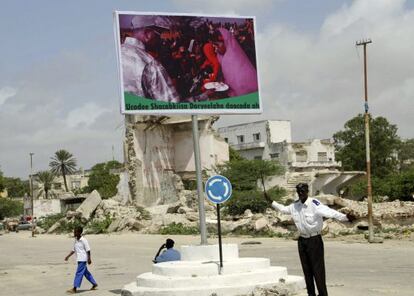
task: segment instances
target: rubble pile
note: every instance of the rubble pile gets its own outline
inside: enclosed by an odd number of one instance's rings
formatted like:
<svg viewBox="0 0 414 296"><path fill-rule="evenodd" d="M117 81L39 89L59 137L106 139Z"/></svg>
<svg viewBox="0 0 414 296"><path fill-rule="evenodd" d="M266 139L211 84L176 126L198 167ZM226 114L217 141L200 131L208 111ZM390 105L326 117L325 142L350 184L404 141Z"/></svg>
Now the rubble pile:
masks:
<svg viewBox="0 0 414 296"><path fill-rule="evenodd" d="M106 228L104 232L137 231L141 233L159 233L162 228L172 224L180 224L184 227L198 227L199 218L196 191L180 190L179 201L175 203L144 208L136 205L126 205L117 198L102 200L97 190L91 193L76 211L68 211L65 216L48 229L47 233L59 232L59 228L68 223L72 223L77 219L86 225L85 231L91 233L99 233L93 226L100 223ZM223 234L243 235L247 234L278 236L293 236L296 230L293 220L289 215L285 215L268 208L264 213L253 213L248 209L241 215L235 216L223 215L221 225ZM330 236L358 233L367 229L367 203L349 200L331 195L322 195L315 197L323 203L344 213L353 213L358 219L352 223L341 223L332 219L327 219L324 223L323 234ZM414 202L393 201L395 202L373 203L374 225L379 229L410 229L410 232L414 227ZM207 226L209 233L215 233L217 229L216 207L206 201L205 205Z"/></svg>
<svg viewBox="0 0 414 296"><path fill-rule="evenodd" d="M293 290L292 289L282 283L279 284L281 285L271 287L269 288L258 287L253 290L253 292L244 296L290 296L294 294L291 290Z"/></svg>

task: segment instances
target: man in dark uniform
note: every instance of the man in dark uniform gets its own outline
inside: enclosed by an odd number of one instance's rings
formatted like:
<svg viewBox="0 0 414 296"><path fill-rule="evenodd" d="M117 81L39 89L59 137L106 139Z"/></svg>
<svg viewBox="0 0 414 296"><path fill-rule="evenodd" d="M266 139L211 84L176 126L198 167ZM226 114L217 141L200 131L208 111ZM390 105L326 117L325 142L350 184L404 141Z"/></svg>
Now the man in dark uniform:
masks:
<svg viewBox="0 0 414 296"><path fill-rule="evenodd" d="M319 296L328 296L326 285L324 254L324 247L321 235L323 224L323 217L328 218L332 218L344 222L351 222L355 220L355 216L351 214L344 214L334 210L324 205L316 199L308 197L309 189L307 183L299 183L295 188L300 199L287 206L284 206L274 201L272 203L273 208L285 214L291 215L300 234L298 241L298 249L307 289L308 296L316 296L314 282L315 280Z"/></svg>

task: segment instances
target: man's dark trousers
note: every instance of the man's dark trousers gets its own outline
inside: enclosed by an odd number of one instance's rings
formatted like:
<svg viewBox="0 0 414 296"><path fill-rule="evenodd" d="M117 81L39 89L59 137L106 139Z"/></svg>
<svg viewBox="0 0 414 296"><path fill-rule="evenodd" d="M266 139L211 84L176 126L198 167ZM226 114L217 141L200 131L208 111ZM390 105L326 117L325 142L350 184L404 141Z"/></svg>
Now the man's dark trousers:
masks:
<svg viewBox="0 0 414 296"><path fill-rule="evenodd" d="M319 295L320 296L328 296L326 285L325 269L324 258L324 247L321 235L317 235L308 238L300 237L298 241L298 246L299 254L303 271L305 278L308 296L316 296L315 292L315 288L314 281L315 280Z"/></svg>

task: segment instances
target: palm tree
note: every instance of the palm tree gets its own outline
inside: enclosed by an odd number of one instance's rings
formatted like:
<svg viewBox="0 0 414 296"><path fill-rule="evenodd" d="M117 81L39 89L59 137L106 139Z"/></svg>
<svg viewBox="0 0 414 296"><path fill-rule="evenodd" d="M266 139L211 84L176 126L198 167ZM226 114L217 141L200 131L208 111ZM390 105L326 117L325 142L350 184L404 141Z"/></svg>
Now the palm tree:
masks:
<svg viewBox="0 0 414 296"><path fill-rule="evenodd" d="M45 195L45 198L48 199L48 194L49 192L52 188L52 186L55 176L52 172L48 171L42 171L37 173L37 180L42 186L42 187L39 191L39 197L44 191Z"/></svg>
<svg viewBox="0 0 414 296"><path fill-rule="evenodd" d="M68 174L74 173L76 169L76 160L73 156L72 154L65 150L61 149L61 150L56 151L54 156L50 158L53 160L48 164L51 168L52 173L57 174L59 174L63 176L66 193L68 190L66 176Z"/></svg>

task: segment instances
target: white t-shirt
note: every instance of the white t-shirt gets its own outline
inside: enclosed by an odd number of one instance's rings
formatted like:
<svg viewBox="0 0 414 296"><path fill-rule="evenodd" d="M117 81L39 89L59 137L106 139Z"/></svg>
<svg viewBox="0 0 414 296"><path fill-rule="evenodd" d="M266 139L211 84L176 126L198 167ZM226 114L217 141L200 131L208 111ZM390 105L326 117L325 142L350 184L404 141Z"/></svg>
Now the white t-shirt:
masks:
<svg viewBox="0 0 414 296"><path fill-rule="evenodd" d="M87 253L89 250L90 252L90 247L87 240L83 237L81 237L78 241L75 237L75 240L73 250L76 254L77 260L79 262L86 262L88 258Z"/></svg>

